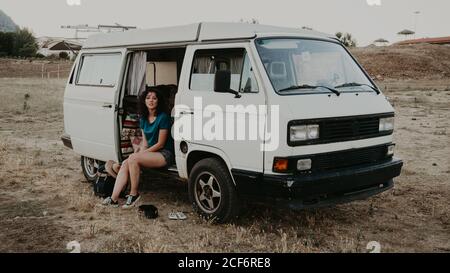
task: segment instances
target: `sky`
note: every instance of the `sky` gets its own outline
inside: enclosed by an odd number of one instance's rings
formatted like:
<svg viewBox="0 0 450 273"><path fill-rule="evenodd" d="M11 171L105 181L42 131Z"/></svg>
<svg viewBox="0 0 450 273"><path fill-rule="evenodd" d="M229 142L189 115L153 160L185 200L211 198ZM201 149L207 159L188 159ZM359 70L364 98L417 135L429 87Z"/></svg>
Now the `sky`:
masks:
<svg viewBox="0 0 450 273"><path fill-rule="evenodd" d="M263 24L291 27L301 27L306 26L325 33L350 32L357 41L358 46L365 46L382 37L392 43L404 39L396 34L404 29L416 30L416 38L450 36L450 0L269 0L129 0L0 0L0 9L10 16L20 27L26 27L32 30L37 37L44 36L74 38L75 30L61 29L61 25L71 25L88 24L94 26L116 24L136 26L140 28L148 28L180 25L201 22L238 22L242 19L247 22L254 18ZM85 37L89 34L83 33L78 36Z"/></svg>

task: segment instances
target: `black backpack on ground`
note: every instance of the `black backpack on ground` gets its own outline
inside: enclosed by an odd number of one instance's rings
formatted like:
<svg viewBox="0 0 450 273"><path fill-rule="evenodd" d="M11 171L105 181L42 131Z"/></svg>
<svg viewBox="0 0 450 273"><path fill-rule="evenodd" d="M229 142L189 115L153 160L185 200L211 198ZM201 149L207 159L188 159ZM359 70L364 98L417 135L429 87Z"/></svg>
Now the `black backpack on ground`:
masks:
<svg viewBox="0 0 450 273"><path fill-rule="evenodd" d="M115 180L113 177L109 176L105 176L101 175L102 176L98 176L97 180L94 182L93 186L94 194L97 196L104 198L111 196L114 188Z"/></svg>
<svg viewBox="0 0 450 273"><path fill-rule="evenodd" d="M93 190L95 195L104 198L111 196L114 188L115 180L116 179L111 176L110 176L104 171L104 167L102 166L98 169L98 173L96 181L93 184Z"/></svg>

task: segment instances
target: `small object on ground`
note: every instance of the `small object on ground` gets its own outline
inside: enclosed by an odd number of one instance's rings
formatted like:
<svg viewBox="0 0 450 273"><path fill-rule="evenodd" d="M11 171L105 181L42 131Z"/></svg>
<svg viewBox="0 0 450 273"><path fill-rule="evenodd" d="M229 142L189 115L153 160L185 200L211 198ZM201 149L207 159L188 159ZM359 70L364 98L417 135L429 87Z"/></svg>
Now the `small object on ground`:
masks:
<svg viewBox="0 0 450 273"><path fill-rule="evenodd" d="M168 218L171 220L178 220L177 214L175 212L171 212L168 214Z"/></svg>
<svg viewBox="0 0 450 273"><path fill-rule="evenodd" d="M187 216L182 212L178 212L176 213L178 220L186 220L187 218Z"/></svg>
<svg viewBox="0 0 450 273"><path fill-rule="evenodd" d="M431 164L434 166L437 166L437 164L435 163Z"/></svg>
<svg viewBox="0 0 450 273"><path fill-rule="evenodd" d="M139 206L139 211L144 213L145 217L149 219L154 219L158 217L158 209L153 205L147 204L149 205L143 205Z"/></svg>
<svg viewBox="0 0 450 273"><path fill-rule="evenodd" d="M172 220L186 220L187 218L187 216L182 212L171 212L168 214L168 218Z"/></svg>
<svg viewBox="0 0 450 273"><path fill-rule="evenodd" d="M113 166L115 162L111 160L109 160L106 164L105 166L106 170L106 172L110 175L115 178L117 178L117 173L114 171Z"/></svg>

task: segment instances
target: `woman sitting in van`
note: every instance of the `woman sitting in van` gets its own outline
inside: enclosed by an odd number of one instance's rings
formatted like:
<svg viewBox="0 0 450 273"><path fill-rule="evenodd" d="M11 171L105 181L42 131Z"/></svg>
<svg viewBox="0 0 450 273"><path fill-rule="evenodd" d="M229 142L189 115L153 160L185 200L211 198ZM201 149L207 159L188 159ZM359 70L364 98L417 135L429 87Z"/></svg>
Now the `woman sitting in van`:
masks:
<svg viewBox="0 0 450 273"><path fill-rule="evenodd" d="M120 194L126 186L129 178L131 185L131 189L130 193L127 197L126 202L122 207L127 208L133 207L140 198L138 191L139 181L141 168L162 168L170 165L174 162L173 140L170 133L171 125L171 120L164 97L158 89L154 88L148 88L139 98L140 128L142 129L143 141L143 148L138 152L130 155L128 159L124 161L118 172L112 196L105 199L102 204L118 207L118 200Z"/></svg>

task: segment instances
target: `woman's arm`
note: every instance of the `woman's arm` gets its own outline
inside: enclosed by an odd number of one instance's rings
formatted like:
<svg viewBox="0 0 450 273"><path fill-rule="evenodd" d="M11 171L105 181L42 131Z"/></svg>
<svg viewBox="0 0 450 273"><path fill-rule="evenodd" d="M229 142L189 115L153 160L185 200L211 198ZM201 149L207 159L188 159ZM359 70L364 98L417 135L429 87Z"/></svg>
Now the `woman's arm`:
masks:
<svg viewBox="0 0 450 273"><path fill-rule="evenodd" d="M164 148L164 146L168 138L169 134L169 130L167 129L160 129L159 132L158 142L156 144L149 148L144 151L152 152L156 152Z"/></svg>
<svg viewBox="0 0 450 273"><path fill-rule="evenodd" d="M140 150L142 151L148 148L148 143L145 135L143 130L141 128L142 140Z"/></svg>

